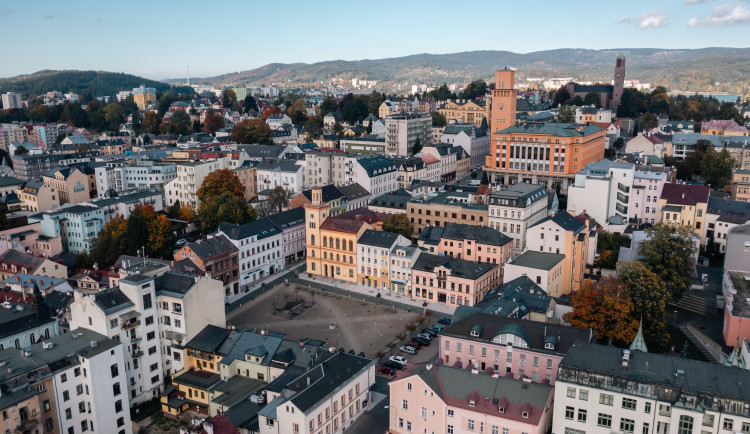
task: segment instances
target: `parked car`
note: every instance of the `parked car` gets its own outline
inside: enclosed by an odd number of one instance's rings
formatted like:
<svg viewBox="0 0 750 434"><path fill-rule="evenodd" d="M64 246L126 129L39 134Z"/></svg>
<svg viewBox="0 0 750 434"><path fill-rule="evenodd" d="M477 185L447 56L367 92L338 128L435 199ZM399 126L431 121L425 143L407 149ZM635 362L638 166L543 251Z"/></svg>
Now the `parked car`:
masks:
<svg viewBox="0 0 750 434"><path fill-rule="evenodd" d="M396 370L400 370L404 368L404 365L402 365L398 363L389 361L389 362L384 363L383 366L386 367L393 369L394 371Z"/></svg>
<svg viewBox="0 0 750 434"><path fill-rule="evenodd" d="M389 361L403 365L406 365L407 363L407 359L402 356L390 356L389 359Z"/></svg>
<svg viewBox="0 0 750 434"><path fill-rule="evenodd" d="M406 345L400 347L400 351L406 353L414 355L417 353L417 349L414 347Z"/></svg>
<svg viewBox="0 0 750 434"><path fill-rule="evenodd" d="M434 331L438 334L442 332L444 328L443 326L439 325L434 325L430 327L429 330L433 330Z"/></svg>
<svg viewBox="0 0 750 434"><path fill-rule="evenodd" d="M183 238L176 240L176 245L181 247L182 246L183 246L188 242Z"/></svg>
<svg viewBox="0 0 750 434"><path fill-rule="evenodd" d="M419 336L415 338L415 341L419 343L423 346L429 346L430 344L430 340Z"/></svg>
<svg viewBox="0 0 750 434"><path fill-rule="evenodd" d="M406 345L413 347L417 349L421 349L421 344L415 340L409 341Z"/></svg>
<svg viewBox="0 0 750 434"><path fill-rule="evenodd" d="M417 335L417 338L426 339L424 340L432 341L430 340L434 337L431 334L427 333L421 333Z"/></svg>
<svg viewBox="0 0 750 434"><path fill-rule="evenodd" d="M451 324L451 319L447 317L443 317L439 319L438 322L440 324L446 325L446 326Z"/></svg>
<svg viewBox="0 0 750 434"><path fill-rule="evenodd" d="M381 366L379 370L380 373L386 375L394 375L395 373L395 369L391 367L387 366Z"/></svg>
<svg viewBox="0 0 750 434"><path fill-rule="evenodd" d="M439 333L435 330L430 328L426 328L421 330L421 333L425 333L431 335L432 337L436 337L438 334Z"/></svg>

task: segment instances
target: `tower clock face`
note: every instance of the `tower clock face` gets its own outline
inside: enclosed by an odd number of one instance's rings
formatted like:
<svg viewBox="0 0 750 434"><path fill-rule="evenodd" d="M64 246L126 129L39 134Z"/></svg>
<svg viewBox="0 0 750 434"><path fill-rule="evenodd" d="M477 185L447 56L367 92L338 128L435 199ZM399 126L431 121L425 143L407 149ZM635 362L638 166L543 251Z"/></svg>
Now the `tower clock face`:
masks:
<svg viewBox="0 0 750 434"><path fill-rule="evenodd" d="M499 110L502 110L504 108L504 104L502 101L497 103L499 104L497 105Z"/></svg>

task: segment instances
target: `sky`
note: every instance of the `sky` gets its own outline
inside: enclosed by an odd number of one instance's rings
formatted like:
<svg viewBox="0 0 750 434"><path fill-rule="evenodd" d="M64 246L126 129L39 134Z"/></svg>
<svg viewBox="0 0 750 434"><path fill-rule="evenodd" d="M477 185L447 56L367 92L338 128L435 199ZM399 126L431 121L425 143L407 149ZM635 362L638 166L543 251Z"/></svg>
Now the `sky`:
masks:
<svg viewBox="0 0 750 434"><path fill-rule="evenodd" d="M610 48L663 48L750 47L750 0L635 0L620 2L580 0L541 0L526 2L505 0L473 1L414 0L344 1L309 0L235 1L150 0L146 1L33 0L15 1L0 1L0 25L6 37L1 49L0 78L30 73L44 69L90 69L129 73L155 79L184 77L189 64L191 77L204 77L256 68L272 62L286 63L389 58L421 53L440 54L479 50L504 50L522 53L563 48L605 49Z"/></svg>

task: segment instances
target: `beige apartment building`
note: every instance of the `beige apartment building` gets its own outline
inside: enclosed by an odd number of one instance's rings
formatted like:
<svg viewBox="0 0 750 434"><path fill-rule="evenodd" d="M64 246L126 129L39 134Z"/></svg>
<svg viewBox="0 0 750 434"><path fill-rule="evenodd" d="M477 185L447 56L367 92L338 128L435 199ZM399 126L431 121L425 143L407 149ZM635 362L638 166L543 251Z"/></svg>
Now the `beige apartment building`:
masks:
<svg viewBox="0 0 750 434"><path fill-rule="evenodd" d="M77 168L67 168L61 168L43 175L43 182L58 191L60 206L67 203L76 204L89 201L91 198L90 177Z"/></svg>
<svg viewBox="0 0 750 434"><path fill-rule="evenodd" d="M23 187L17 191L17 195L22 204L22 208L27 211L43 212L57 209L60 205L60 200L58 191L51 185L38 181L27 181Z"/></svg>

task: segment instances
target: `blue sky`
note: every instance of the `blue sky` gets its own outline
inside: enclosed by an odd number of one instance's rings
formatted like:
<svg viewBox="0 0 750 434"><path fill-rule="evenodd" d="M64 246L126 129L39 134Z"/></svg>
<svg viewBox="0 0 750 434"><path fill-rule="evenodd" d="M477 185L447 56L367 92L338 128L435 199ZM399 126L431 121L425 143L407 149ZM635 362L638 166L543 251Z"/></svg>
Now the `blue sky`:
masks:
<svg viewBox="0 0 750 434"><path fill-rule="evenodd" d="M95 69L131 73L155 79L182 77L189 64L192 77L207 76L250 69L274 62L286 63L388 58L420 53L448 53L478 50L505 50L523 53L558 48L696 48L716 46L750 47L750 0L671 0L618 2L579 0L500 1L382 0L373 2L309 0L293 1L210 1L172 0L91 1L81 0L57 1L27 0L0 2L0 25L6 35L0 65L0 77L29 73L42 69Z"/></svg>

